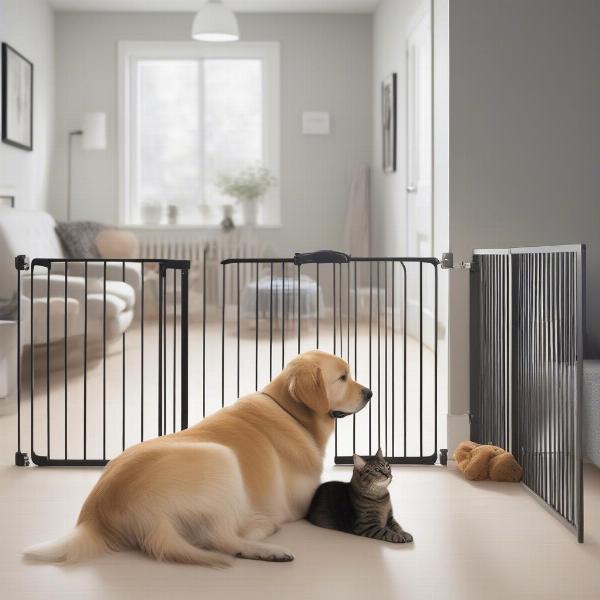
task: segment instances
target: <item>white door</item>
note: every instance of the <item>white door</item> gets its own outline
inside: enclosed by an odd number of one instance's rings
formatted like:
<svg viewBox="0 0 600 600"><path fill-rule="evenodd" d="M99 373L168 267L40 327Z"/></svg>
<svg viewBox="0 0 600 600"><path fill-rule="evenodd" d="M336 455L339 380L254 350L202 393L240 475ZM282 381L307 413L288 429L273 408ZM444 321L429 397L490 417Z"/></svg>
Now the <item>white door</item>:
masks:
<svg viewBox="0 0 600 600"><path fill-rule="evenodd" d="M406 223L407 228L406 235L407 245L406 252L408 256L429 257L433 255L432 158L432 73L430 16L428 11L416 24L407 39L407 108ZM423 274L424 341L430 346L433 342L433 326L434 304L433 271L429 265L423 265ZM420 302L420 290L418 269L412 269L409 277L408 288L409 316L409 334L418 337Z"/></svg>

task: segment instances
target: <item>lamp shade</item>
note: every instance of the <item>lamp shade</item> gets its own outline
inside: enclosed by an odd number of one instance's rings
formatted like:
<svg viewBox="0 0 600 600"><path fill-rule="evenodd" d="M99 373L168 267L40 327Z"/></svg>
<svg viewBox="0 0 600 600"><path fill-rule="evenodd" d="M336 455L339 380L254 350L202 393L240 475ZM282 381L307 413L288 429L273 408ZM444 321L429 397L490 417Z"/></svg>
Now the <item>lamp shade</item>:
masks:
<svg viewBox="0 0 600 600"><path fill-rule="evenodd" d="M232 10L227 7L219 0L209 0L198 12L194 18L192 30L192 38L199 41L214 42L220 42L235 41L239 39L239 29L236 17Z"/></svg>
<svg viewBox="0 0 600 600"><path fill-rule="evenodd" d="M106 114L102 112L93 112L89 113L85 113L83 118L82 133L82 147L87 150L104 150L106 147Z"/></svg>

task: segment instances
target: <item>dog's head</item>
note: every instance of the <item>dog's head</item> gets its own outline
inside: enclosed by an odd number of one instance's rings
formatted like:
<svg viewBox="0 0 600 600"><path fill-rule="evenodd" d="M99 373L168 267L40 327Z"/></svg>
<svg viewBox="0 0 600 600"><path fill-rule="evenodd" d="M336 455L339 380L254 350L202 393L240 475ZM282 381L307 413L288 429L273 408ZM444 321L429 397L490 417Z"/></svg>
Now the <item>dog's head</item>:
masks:
<svg viewBox="0 0 600 600"><path fill-rule="evenodd" d="M368 403L372 396L371 390L354 381L351 375L348 364L342 358L317 350L302 354L290 361L283 372L290 395L295 400L303 404L317 414L323 416L328 415L332 418L340 418L358 412Z"/></svg>

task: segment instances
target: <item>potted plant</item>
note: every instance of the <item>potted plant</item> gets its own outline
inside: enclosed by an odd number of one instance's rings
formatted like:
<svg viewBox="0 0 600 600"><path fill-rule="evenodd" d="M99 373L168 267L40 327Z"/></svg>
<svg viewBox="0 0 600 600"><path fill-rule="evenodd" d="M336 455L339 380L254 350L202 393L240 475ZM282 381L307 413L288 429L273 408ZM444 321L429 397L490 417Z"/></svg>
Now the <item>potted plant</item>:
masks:
<svg viewBox="0 0 600 600"><path fill-rule="evenodd" d="M227 174L222 174L218 177L217 184L222 193L236 199L241 206L245 225L256 226L258 216L259 204L263 197L275 183L276 181L267 168L258 165L245 168L235 175Z"/></svg>

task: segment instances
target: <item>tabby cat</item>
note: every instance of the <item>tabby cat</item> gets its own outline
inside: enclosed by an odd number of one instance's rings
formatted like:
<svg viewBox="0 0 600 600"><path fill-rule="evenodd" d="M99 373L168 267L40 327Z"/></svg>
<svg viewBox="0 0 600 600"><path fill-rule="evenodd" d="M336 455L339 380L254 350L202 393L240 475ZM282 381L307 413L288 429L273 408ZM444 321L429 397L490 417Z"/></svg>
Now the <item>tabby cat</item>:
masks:
<svg viewBox="0 0 600 600"><path fill-rule="evenodd" d="M353 475L350 483L331 481L320 485L313 498L306 518L312 523L318 526L394 543L405 543L414 541L412 535L402 529L393 517L392 508L388 487L392 479L391 469L379 449L376 455L367 460L355 454Z"/></svg>

